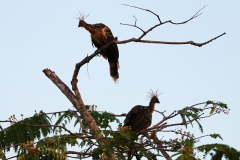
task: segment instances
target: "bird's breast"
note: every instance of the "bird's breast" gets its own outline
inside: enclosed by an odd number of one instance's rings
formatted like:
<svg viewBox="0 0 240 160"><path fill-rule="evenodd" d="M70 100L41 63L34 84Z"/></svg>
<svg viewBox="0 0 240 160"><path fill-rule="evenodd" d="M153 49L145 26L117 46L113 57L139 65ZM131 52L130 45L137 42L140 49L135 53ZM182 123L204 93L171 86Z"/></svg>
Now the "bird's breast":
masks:
<svg viewBox="0 0 240 160"><path fill-rule="evenodd" d="M102 46L106 44L104 43L102 35L98 33L94 33L90 35L92 36L91 37L95 43L97 43L96 47L97 46Z"/></svg>

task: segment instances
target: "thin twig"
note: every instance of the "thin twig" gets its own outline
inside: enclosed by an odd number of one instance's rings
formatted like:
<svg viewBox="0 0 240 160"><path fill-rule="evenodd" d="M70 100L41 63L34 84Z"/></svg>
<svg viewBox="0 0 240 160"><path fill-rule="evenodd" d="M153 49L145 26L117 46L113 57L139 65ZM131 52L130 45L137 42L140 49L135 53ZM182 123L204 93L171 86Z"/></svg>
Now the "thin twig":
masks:
<svg viewBox="0 0 240 160"><path fill-rule="evenodd" d="M125 25L134 27L139 29L140 30L144 33L146 32L141 28L135 25L128 24L120 23L121 25Z"/></svg>
<svg viewBox="0 0 240 160"><path fill-rule="evenodd" d="M17 158L19 156L11 156L13 157L6 158L6 160L14 158Z"/></svg>
<svg viewBox="0 0 240 160"><path fill-rule="evenodd" d="M207 5L206 5L203 7L189 19L183 22L176 23L171 21L171 20L164 22L165 23L171 23L176 25L183 24L184 24L199 16L203 13L198 14L200 11L204 9Z"/></svg>
<svg viewBox="0 0 240 160"><path fill-rule="evenodd" d="M138 7L125 4L123 4L121 5L128 6L134 8L135 8L149 12L155 15L158 19L161 24L161 21L159 15L158 15L152 11L147 9L145 9Z"/></svg>
<svg viewBox="0 0 240 160"><path fill-rule="evenodd" d="M163 114L167 111L165 109L163 112L157 111L159 110L154 110L154 111L159 113L162 114L162 115L164 118L167 117Z"/></svg>
<svg viewBox="0 0 240 160"><path fill-rule="evenodd" d="M88 133L85 128L82 122L82 120L78 114L74 111L69 109L68 111L74 115L78 120L82 129L83 133L84 131L87 137L88 135Z"/></svg>

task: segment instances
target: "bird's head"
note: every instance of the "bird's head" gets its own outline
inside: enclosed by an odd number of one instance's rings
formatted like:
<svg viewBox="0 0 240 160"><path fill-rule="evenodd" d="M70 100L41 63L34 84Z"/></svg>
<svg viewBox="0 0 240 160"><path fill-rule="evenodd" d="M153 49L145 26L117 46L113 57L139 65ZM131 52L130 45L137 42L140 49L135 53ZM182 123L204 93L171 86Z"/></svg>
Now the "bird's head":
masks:
<svg viewBox="0 0 240 160"><path fill-rule="evenodd" d="M85 23L85 21L83 20L79 20L78 28L79 27L83 27Z"/></svg>
<svg viewBox="0 0 240 160"><path fill-rule="evenodd" d="M161 94L157 92L159 91L157 89L156 92L153 92L153 90L151 88L149 92L148 91L148 96L146 96L150 99L150 103L156 104L154 103L160 103L159 98L158 100L158 96Z"/></svg>
<svg viewBox="0 0 240 160"><path fill-rule="evenodd" d="M159 99L157 98L159 97L153 96L151 100L153 103L160 103Z"/></svg>
<svg viewBox="0 0 240 160"><path fill-rule="evenodd" d="M77 18L79 21L78 27L85 27L83 26L87 23L84 21L89 15L89 13L86 17L84 14L84 12L79 12L79 15L81 15Z"/></svg>

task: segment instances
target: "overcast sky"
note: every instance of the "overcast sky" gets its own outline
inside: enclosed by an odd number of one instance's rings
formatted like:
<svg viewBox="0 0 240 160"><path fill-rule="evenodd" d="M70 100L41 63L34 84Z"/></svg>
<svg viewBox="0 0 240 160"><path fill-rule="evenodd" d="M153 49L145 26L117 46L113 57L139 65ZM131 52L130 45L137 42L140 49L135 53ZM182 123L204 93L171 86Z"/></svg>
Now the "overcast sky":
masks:
<svg viewBox="0 0 240 160"><path fill-rule="evenodd" d="M92 54L96 50L92 46L89 32L82 28L78 28L78 12L83 10L85 14L91 13L86 22L91 24L98 23L103 23L110 27L114 35L120 40L137 37L142 33L137 29L132 27L120 25L120 23L134 24L134 16L137 17L137 25L146 30L157 23L157 18L148 12L120 5L124 3L152 10L159 15L162 21L171 20L175 22L185 21L195 14L202 6L209 5L202 11L202 15L186 24L182 25L164 24L151 32L143 39L167 41L187 41L204 42L225 32L228 34L202 47L198 47L190 45L174 45L152 44L130 43L118 45L120 57L119 83L115 84L109 74L109 66L107 61L101 57L96 57L87 66L81 67L78 84L84 103L97 105L99 110L112 112L117 114L126 113L135 105L148 105L149 101L145 98L150 88L154 90L158 89L162 93L159 98L162 104L156 104L156 109L160 111L166 110L166 114L190 105L209 100L226 102L231 110L229 115L220 114L201 121L205 134L218 133L222 135L223 140L202 139L200 145L206 143L225 143L240 150L239 135L240 74L239 31L240 22L239 1L200 1L162 1L151 3L147 1L138 1L137 3L126 1L67 1L59 0L27 1L0 1L0 8L0 98L0 120L5 120L13 114L19 116L23 113L25 117L34 115L34 110L48 112L67 110L73 106L56 86L43 74L42 70L48 68L53 70L69 87L75 65L88 55ZM192 131L197 136L201 136L198 126L194 125ZM153 123L160 121L162 117L154 112ZM167 137L163 132L162 136ZM176 119L175 123L180 121Z"/></svg>

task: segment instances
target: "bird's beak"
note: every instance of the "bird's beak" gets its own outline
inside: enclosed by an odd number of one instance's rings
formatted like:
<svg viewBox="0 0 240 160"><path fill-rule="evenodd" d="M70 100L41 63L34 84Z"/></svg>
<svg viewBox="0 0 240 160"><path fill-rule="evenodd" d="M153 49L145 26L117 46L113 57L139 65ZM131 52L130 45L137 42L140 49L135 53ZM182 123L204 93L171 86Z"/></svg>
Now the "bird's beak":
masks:
<svg viewBox="0 0 240 160"><path fill-rule="evenodd" d="M160 103L160 102L157 98L156 103Z"/></svg>
<svg viewBox="0 0 240 160"><path fill-rule="evenodd" d="M83 27L83 23L80 19L78 26L79 27Z"/></svg>

